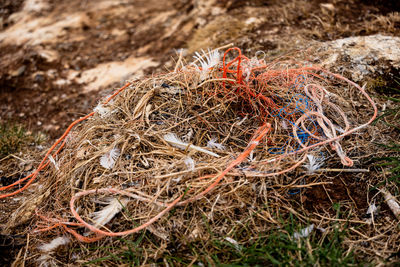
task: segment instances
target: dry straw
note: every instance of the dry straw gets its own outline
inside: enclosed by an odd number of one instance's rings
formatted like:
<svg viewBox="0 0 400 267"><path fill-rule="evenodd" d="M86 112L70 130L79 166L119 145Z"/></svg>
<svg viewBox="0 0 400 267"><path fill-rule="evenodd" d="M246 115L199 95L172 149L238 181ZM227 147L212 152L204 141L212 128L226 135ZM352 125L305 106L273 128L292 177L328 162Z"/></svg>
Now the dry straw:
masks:
<svg viewBox="0 0 400 267"><path fill-rule="evenodd" d="M10 197L22 192L35 181L40 185L30 194L30 205L24 205L14 212L9 228L23 221L16 219L33 207L37 215L32 221L36 226L35 232L42 234L61 231L70 233L81 242L94 242L106 236L124 236L146 228L165 240L168 231L191 224L192 219L186 215L188 205L208 206L211 218L216 210L225 210L229 217L246 216L247 208L267 199L266 186L292 184L302 175L315 175L321 166L335 168L339 165L352 166L354 162L346 154L355 132L362 133L362 129L375 119L377 111L376 106L363 88L338 74L287 59L267 63L264 59L244 57L239 48L230 48L222 55L216 50L196 54L196 61L185 66L180 59L174 72L129 82L100 104L93 112L71 124L64 134L49 150L35 172L14 184L0 188L4 193L1 198ZM362 121L353 103L359 103L370 116L369 121ZM164 215L174 208L175 218L169 219ZM201 214L192 211L191 217L201 220ZM239 214L230 212L235 208Z"/></svg>

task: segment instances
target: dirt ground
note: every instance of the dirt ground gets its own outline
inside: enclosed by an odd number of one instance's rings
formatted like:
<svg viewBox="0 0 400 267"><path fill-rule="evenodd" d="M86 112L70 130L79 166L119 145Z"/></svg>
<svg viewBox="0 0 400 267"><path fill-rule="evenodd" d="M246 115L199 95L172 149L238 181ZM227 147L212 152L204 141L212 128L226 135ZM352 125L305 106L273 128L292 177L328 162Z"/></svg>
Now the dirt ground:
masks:
<svg viewBox="0 0 400 267"><path fill-rule="evenodd" d="M249 54L260 50L274 56L296 49L301 49L315 43L351 36L360 36L378 33L395 36L400 36L400 21L394 12L400 12L400 2L381 0L315 0L311 1L293 0L288 1L262 0L235 1L177 0L166 1L152 0L103 0L99 1L77 0L5 0L0 2L0 123L15 123L23 125L31 132L41 132L48 137L48 145L60 135L71 122L92 111L99 99L124 84L126 80L167 71L173 67L179 50L183 49L186 58L191 58L193 52L200 49L214 48L232 42ZM348 176L334 178L334 184L326 188L316 187L307 191L301 201L307 209L321 211L327 209L334 202L345 200L352 201L360 213L367 208L366 185L361 181ZM17 243L18 236L2 240L3 259L8 265L12 260L7 256L10 251L16 252L24 243ZM14 206L2 199L2 224ZM340 187L344 190L332 190Z"/></svg>
<svg viewBox="0 0 400 267"><path fill-rule="evenodd" d="M399 5L391 1L334 1L330 3L323 1L288 1L285 5L278 1L220 1L212 6L206 1L95 1L73 1L27 1L28 5L22 1L3 1L0 7L2 18L0 22L0 114L1 122L12 121L22 123L32 130L41 131L53 138L58 137L69 123L91 110L101 96L108 94L127 79L137 75L162 72L166 63L171 63L177 49L188 48L189 52L232 42L249 52L260 50L278 52L307 45L312 40L323 41L357 35L366 35L379 32L394 35L399 33L399 21L392 22L386 14L399 10ZM221 20L220 26L214 25Z"/></svg>

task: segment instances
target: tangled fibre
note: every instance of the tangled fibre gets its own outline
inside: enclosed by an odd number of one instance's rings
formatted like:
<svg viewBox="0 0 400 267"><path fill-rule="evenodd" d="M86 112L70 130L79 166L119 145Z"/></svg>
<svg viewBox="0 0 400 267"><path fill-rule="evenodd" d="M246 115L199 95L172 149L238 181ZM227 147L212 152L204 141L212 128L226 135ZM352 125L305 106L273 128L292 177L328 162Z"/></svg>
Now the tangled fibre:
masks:
<svg viewBox="0 0 400 267"><path fill-rule="evenodd" d="M267 198L265 184L295 184L300 181L297 177L310 175L322 165L351 167L354 163L351 158L354 148L354 133L360 134L376 117L377 109L365 89L342 76L307 63L301 64L289 58L267 62L265 58L244 56L239 48L229 48L222 54L217 50L197 53L192 63L184 64L181 57L173 72L129 82L103 101L89 114L73 122L59 139L52 145L35 171L28 176L10 185L1 187L1 199L24 193L29 199L14 212L9 224L17 224L22 215L33 208L31 221L35 234L68 232L81 242L90 243L108 236L112 237L133 234L145 228L164 238L161 233L185 226L165 216L172 213L190 224L190 219L184 215L189 205L208 205L213 211L235 206L238 214L247 207L259 203L257 198ZM364 121L358 114L361 109L370 114L369 121Z"/></svg>

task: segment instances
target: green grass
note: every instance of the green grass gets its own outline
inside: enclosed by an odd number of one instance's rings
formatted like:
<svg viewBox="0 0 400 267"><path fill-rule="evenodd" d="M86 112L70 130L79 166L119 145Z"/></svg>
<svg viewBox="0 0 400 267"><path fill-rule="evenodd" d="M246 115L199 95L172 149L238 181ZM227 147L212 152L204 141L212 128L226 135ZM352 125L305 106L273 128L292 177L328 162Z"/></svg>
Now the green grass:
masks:
<svg viewBox="0 0 400 267"><path fill-rule="evenodd" d="M204 250L198 246L196 253L206 258L210 255L208 262L203 262L203 265L232 266L264 266L268 265L283 266L311 266L315 265L330 266L344 266L355 265L356 260L351 252L347 255L342 245L342 241L346 235L346 230L339 230L339 225L334 225L327 235L323 235L319 230L314 230L308 237L297 239L293 237L294 233L310 225L301 223L291 215L285 219L280 219L281 223L284 227L280 229L272 229L266 232L260 233L258 237L244 243L238 248L221 237L211 240L211 246ZM238 230L234 235L236 240L247 240L250 234L246 231Z"/></svg>
<svg viewBox="0 0 400 267"><path fill-rule="evenodd" d="M394 77L392 83L397 87L393 87L385 86L381 87L380 90L383 94L387 94L382 96L383 99L389 100L397 104L397 106L393 108L382 111L381 113L376 119L373 123L375 125L379 122L389 126L396 130L400 132L400 117L399 119L400 111L400 99L399 97L395 97L392 95L399 95L400 93L400 78L398 77Z"/></svg>
<svg viewBox="0 0 400 267"><path fill-rule="evenodd" d="M252 234L246 226L231 225L235 230L231 237L236 240L241 240L238 247L227 241L224 237L211 232L211 226L206 218L204 222L210 234L209 240L202 240L183 245L180 238L172 239L166 251L155 263L167 263L171 266L186 266L195 258L194 266L322 266L359 266L352 252L347 253L342 243L346 235L346 226L333 223L325 234L315 228L308 237L297 239L293 238L293 234L310 225L302 223L291 215L287 218L279 220L284 227L279 229L275 228L251 238ZM150 241L157 246L157 241L151 233L143 231L137 235L120 239L122 247L114 249L112 254L109 248L98 247L94 249L105 250L108 255L87 262L86 265L96 265L102 262L106 264L117 265L127 264L129 266L138 266L144 263L144 241ZM340 206L336 204L337 217L341 217ZM152 263L151 259L145 263Z"/></svg>
<svg viewBox="0 0 400 267"><path fill-rule="evenodd" d="M392 151L394 155L393 156L389 156L376 158L373 159L379 162L375 165L378 167L389 168L389 171L391 174L385 181L377 185L378 186L384 185L384 184L392 182L396 184L398 186L400 186L400 143L392 143L388 145L382 144L381 145L381 146L388 150Z"/></svg>
<svg viewBox="0 0 400 267"><path fill-rule="evenodd" d="M395 140L397 141L387 144L377 144L389 151L388 156L375 158L373 159L378 163L374 166L380 167L389 168L390 175L387 180L377 185L377 186L381 186L389 182L394 182L398 186L400 186L400 144L399 140ZM373 124L382 123L390 127L398 133L400 133L400 97L386 96L382 97L395 103L397 103L395 107L386 110L381 113L374 122ZM394 81L399 88L390 87L388 90L396 93L400 93L400 79L395 76Z"/></svg>
<svg viewBox="0 0 400 267"><path fill-rule="evenodd" d="M97 264L101 262L112 262L115 266L124 264L128 264L131 266L140 266L143 261L143 254L144 256L143 250L140 246L142 241L145 236L145 231L143 231L135 241L121 238L117 239L123 242L125 248L119 252L114 254L115 253L108 252L106 256L89 261L83 265L93 265ZM99 250L111 249L111 247L96 247L91 249L94 250L101 249Z"/></svg>
<svg viewBox="0 0 400 267"><path fill-rule="evenodd" d="M286 226L287 231L277 230L265 233L260 236L254 241L247 244L240 250L232 249L231 245L226 242L221 242L215 241L215 247L219 247L219 251L213 254L212 258L214 262L221 266L262 266L267 265L288 266L292 265L299 266L311 266L316 264L334 266L347 266L356 263L353 254L346 255L341 246L342 239L346 232L336 229L327 237L322 240L318 240L320 236L314 233L309 237L298 240L292 238Z"/></svg>
<svg viewBox="0 0 400 267"><path fill-rule="evenodd" d="M391 127L395 129L396 131L400 132L400 120L398 117L400 114L400 98L390 97L385 97L387 96L383 97L388 100L390 100L398 104L398 106L394 108L383 111L381 115L377 117L378 118L374 121L376 122L380 121L386 125ZM390 120L388 120L384 118L389 118L389 119ZM392 119L390 119L390 118L394 118Z"/></svg>
<svg viewBox="0 0 400 267"><path fill-rule="evenodd" d="M32 134L28 134L26 130L21 126L6 124L0 124L0 158L6 157L10 154L17 152L24 146L32 142L35 142L35 138Z"/></svg>

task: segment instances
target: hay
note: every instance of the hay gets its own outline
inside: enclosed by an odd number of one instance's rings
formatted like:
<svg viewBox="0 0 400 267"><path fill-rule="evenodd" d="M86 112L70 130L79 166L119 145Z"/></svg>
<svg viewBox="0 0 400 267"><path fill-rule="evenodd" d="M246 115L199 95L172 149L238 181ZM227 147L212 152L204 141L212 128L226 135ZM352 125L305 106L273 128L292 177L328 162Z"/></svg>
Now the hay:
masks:
<svg viewBox="0 0 400 267"><path fill-rule="evenodd" d="M314 184L296 185L300 179L316 173L323 163L325 168L337 168L341 165L352 166L354 162L345 154L353 148L354 134L368 125L376 117L376 106L362 88L337 74L288 59L268 63L263 59L245 58L237 48L227 50L222 58L214 52L202 60L181 67L174 72L133 81L97 106L94 112L77 122L88 119L58 141L58 152L53 154L52 164L45 158L39 169L48 168L39 176L36 190L30 193L32 199L14 213L7 227L12 227L25 222L18 219L29 210L36 209L36 215L31 222L38 236L68 232L82 242L93 242L108 236L124 236L146 228L161 239L169 241L171 231L186 233L189 239L207 235L201 222L204 215L212 219L218 214L228 220L215 222L213 231L227 233L231 223L249 218L253 208L263 204L270 198L267 187L306 187ZM24 179L30 182L16 191L20 192L35 180L38 172ZM104 210L105 223L97 223L96 216ZM262 221L253 220L254 232L261 228ZM369 113L371 117L367 122L362 114ZM274 221L271 217L265 215L263 220ZM164 215L173 209L173 214ZM195 64L201 62L202 67Z"/></svg>

